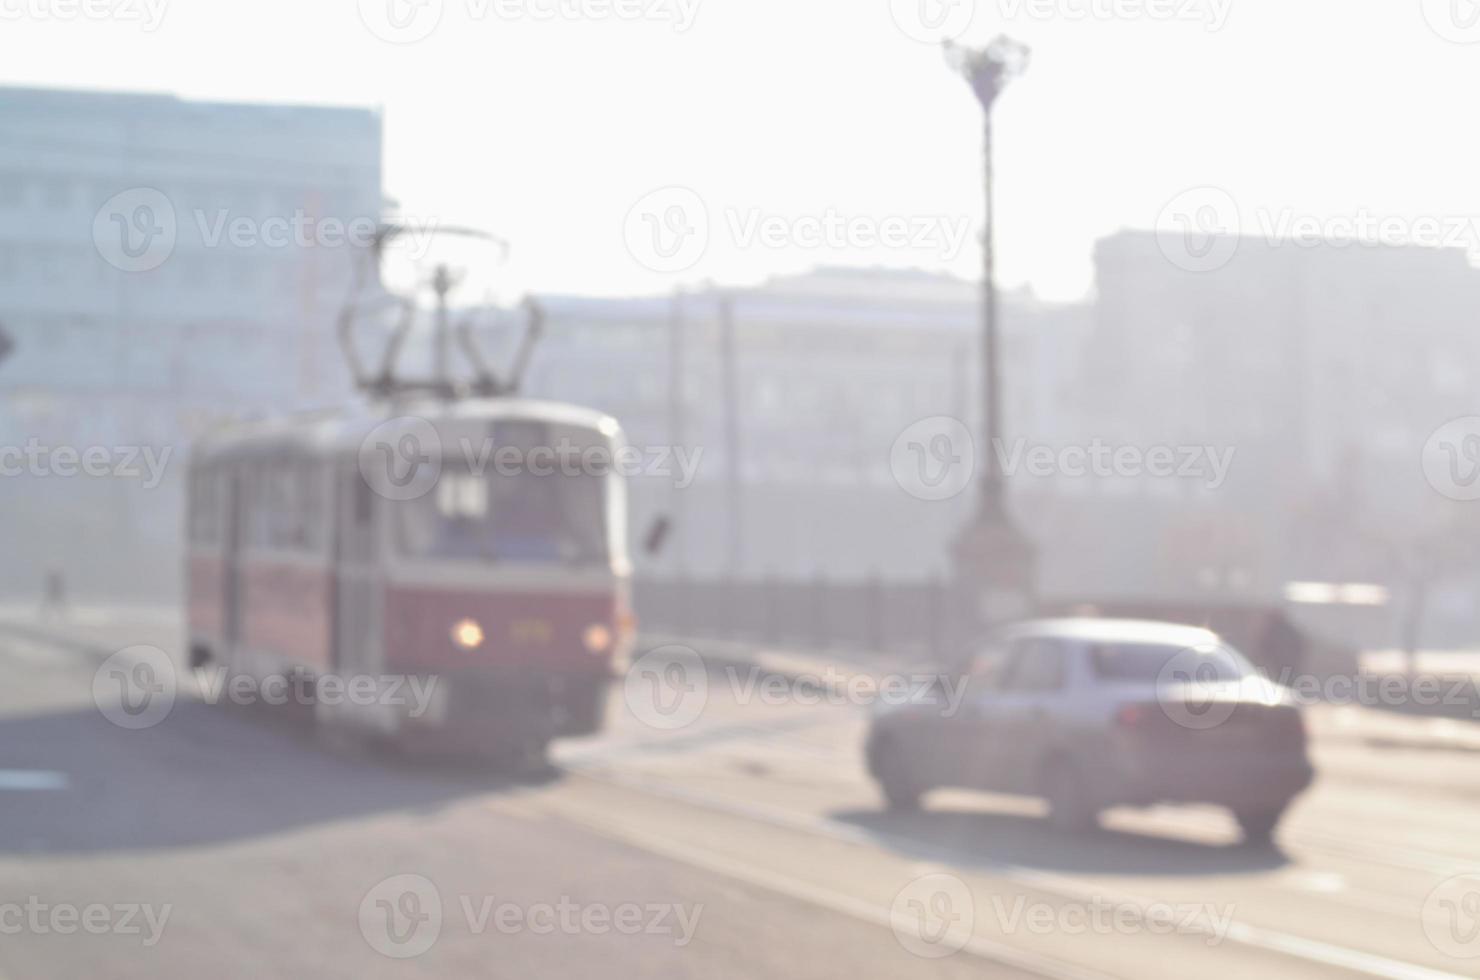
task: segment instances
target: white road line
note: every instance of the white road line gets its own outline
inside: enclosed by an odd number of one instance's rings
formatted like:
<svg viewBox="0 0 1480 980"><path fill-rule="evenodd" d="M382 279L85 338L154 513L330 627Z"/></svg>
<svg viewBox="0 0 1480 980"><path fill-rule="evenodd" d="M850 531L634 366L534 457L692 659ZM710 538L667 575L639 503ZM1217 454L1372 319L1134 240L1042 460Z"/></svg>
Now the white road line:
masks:
<svg viewBox="0 0 1480 980"><path fill-rule="evenodd" d="M873 903L805 881L730 859L702 848L696 848L627 828L619 829L582 822L588 829L658 855L737 880L878 926L894 929L889 910ZM1115 980L1109 975L979 937L971 937L960 951L995 963L1057 980Z"/></svg>
<svg viewBox="0 0 1480 980"><path fill-rule="evenodd" d="M1436 874L1442 877L1473 871L1480 859L1412 847L1407 845L1367 841L1304 828L1292 828L1282 834L1283 839L1306 848L1354 860L1405 870ZM1158 812L1157 817L1185 829L1206 831L1222 825L1222 819L1215 815L1192 810Z"/></svg>
<svg viewBox="0 0 1480 980"><path fill-rule="evenodd" d="M903 849L934 851L934 859L949 863L953 857L950 852L921 840L883 832L866 831L825 818L791 812L759 804L733 801L607 770L581 773L592 780L606 782L725 813L856 844L874 845L885 843ZM1387 980L1461 980L1461 975L1432 969L1325 942L1232 921L1224 938L1238 943ZM1097 884L1008 864L992 863L974 868L1074 901L1111 901L1143 912L1154 903L1133 895L1113 893Z"/></svg>
<svg viewBox="0 0 1480 980"><path fill-rule="evenodd" d="M0 791L35 791L62 790L69 787L70 781L66 774L58 771L38 770L8 770L0 770Z"/></svg>

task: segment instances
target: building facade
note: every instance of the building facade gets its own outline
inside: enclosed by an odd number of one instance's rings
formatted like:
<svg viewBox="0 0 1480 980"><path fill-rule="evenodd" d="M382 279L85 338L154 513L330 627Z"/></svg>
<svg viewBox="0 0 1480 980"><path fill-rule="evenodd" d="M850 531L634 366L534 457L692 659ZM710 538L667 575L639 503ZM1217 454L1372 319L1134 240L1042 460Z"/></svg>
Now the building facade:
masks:
<svg viewBox="0 0 1480 980"><path fill-rule="evenodd" d="M34 450L0 485L19 531L35 536L14 551L33 560L9 565L3 583L9 590L31 591L43 565L63 571L80 587L137 583L152 592L174 580L181 470L189 437L217 419L338 401L348 388L333 336L334 316L349 284L350 256L332 232L355 218L374 223L381 216L381 120L376 112L356 109L222 104L151 95L0 89L0 323L15 342L14 354L0 366L0 445ZM36 465L35 458L105 448L118 469L128 451L170 452L161 480L57 476L68 465Z"/></svg>
<svg viewBox="0 0 1480 980"><path fill-rule="evenodd" d="M551 324L531 369L530 394L592 404L619 417L638 448L679 446L700 461L692 484L679 488L673 478L655 474L634 480L634 527L661 513L673 518L676 534L650 571L673 576L855 580L873 577L914 580L948 574L949 543L975 505L974 486L947 500L921 500L908 494L891 467L891 451L903 432L919 421L945 416L979 432L979 287L967 281L923 272L826 268L744 289L694 291L669 297L622 300L545 296ZM1007 297L1004 308L1009 430L1055 434L1072 429L1073 380L1089 321L1085 307L1040 304L1027 295ZM730 341L722 308L729 306Z"/></svg>

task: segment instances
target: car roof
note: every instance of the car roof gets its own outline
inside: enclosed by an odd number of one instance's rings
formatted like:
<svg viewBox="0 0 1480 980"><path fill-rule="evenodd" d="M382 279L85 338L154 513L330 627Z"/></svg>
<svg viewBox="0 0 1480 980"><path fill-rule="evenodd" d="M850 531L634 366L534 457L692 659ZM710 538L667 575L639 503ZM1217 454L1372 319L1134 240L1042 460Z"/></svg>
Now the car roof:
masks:
<svg viewBox="0 0 1480 980"><path fill-rule="evenodd" d="M1024 621L1006 628L1002 633L1007 638L1046 637L1104 643L1151 643L1184 646L1195 646L1220 642L1217 634L1205 628L1159 621L1147 620L1075 617Z"/></svg>

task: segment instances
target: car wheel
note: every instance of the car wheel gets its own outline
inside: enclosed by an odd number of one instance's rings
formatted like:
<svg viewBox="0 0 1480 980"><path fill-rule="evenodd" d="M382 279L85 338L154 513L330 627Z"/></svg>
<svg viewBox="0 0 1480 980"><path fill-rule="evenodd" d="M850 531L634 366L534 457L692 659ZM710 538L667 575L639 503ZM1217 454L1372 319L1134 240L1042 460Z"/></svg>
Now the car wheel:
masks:
<svg viewBox="0 0 1480 980"><path fill-rule="evenodd" d="M512 737L503 744L483 752L485 764L494 772L500 775L518 778L535 777L547 774L553 768L549 758L550 739L546 736L532 733Z"/></svg>
<svg viewBox="0 0 1480 980"><path fill-rule="evenodd" d="M896 744L892 742L886 742L877 749L874 768L877 781L890 811L911 812L919 809L924 789L917 784L910 772L909 764Z"/></svg>
<svg viewBox="0 0 1480 980"><path fill-rule="evenodd" d="M1283 815L1283 808L1272 810L1234 810L1234 816L1243 833L1245 842L1255 846L1272 843L1274 831Z"/></svg>
<svg viewBox="0 0 1480 980"><path fill-rule="evenodd" d="M1055 830L1066 833L1083 833L1092 830L1097 825L1098 809L1094 804L1083 778L1076 767L1066 760L1056 760L1049 765L1044 778L1044 794L1049 806L1049 822Z"/></svg>

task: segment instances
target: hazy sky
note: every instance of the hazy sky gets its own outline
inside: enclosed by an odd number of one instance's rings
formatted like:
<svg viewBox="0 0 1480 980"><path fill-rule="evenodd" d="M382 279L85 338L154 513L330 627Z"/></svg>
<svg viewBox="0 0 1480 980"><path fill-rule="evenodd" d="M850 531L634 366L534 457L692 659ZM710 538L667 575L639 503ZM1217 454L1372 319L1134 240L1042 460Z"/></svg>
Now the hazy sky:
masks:
<svg viewBox="0 0 1480 980"><path fill-rule="evenodd" d="M978 265L980 116L966 87L948 72L934 38L972 18L967 41L1007 31L1033 46L1032 66L999 103L999 276L1053 298L1075 298L1090 286L1093 239L1122 227L1154 227L1178 193L1206 184L1227 190L1248 233L1293 218L1480 216L1480 135L1471 104L1480 87L1480 42L1480 6L1464 0L992 0L971 5L921 0L81 0L0 0L0 81L11 84L163 91L199 98L334 103L384 107L386 188L410 216L485 225L514 243L509 279L521 289L633 293L710 279L740 283L824 263L942 268L972 277ZM674 207L701 207L710 225L703 252L645 254L644 240L681 229ZM828 240L828 220L848 221L853 244ZM869 232L901 237L890 246L860 247L856 238ZM660 196L632 212L654 189L677 186L695 193ZM406 17L402 44L375 34L394 34L389 17Z"/></svg>

